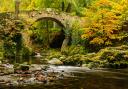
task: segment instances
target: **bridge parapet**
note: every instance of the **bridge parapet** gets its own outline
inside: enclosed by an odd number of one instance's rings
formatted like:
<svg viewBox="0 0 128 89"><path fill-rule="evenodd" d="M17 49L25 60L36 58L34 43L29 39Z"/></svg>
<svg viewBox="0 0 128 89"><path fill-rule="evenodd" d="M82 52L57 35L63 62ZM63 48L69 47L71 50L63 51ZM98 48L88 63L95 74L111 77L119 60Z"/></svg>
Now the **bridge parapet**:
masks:
<svg viewBox="0 0 128 89"><path fill-rule="evenodd" d="M62 12L58 12L54 10L49 10L51 11L47 10L38 11L34 10L36 11L30 11L23 13L25 12L21 12L19 16L22 18L26 19L27 20L28 19L29 21L29 18L31 22L35 22L39 20L40 19L41 21L41 18L46 20L55 19L62 23L64 27L66 27L66 23L69 22L70 24L71 26L71 24L74 20L78 20L78 17L76 16L71 16L70 14Z"/></svg>
<svg viewBox="0 0 128 89"><path fill-rule="evenodd" d="M19 16L19 18L25 21L29 22L29 24L31 24L35 22L43 19L48 20L53 20L53 21L61 23L60 25L62 26L63 24L63 28L64 26L65 28L67 23L70 24L70 28L72 26L72 22L75 21L80 21L80 18L77 16L73 16L68 13L63 12L59 12L51 9L52 8L48 8L48 9L40 11L37 10L25 11L24 10L20 11ZM0 16L4 14L6 14L6 15L5 19L6 17L7 19L9 14L13 19L15 16L15 12L2 12L4 13L0 13Z"/></svg>

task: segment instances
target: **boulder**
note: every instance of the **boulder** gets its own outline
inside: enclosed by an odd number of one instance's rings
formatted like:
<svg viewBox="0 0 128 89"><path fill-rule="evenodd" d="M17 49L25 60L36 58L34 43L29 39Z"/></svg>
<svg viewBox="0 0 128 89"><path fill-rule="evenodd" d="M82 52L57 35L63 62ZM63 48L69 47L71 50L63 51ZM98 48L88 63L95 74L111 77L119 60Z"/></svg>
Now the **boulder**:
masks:
<svg viewBox="0 0 128 89"><path fill-rule="evenodd" d="M65 56L62 56L58 59L63 60L67 59L66 58Z"/></svg>
<svg viewBox="0 0 128 89"><path fill-rule="evenodd" d="M32 64L29 69L31 71L40 71L44 69L46 67L44 65L34 64Z"/></svg>
<svg viewBox="0 0 128 89"><path fill-rule="evenodd" d="M103 49L102 48L99 52L95 53L91 53L90 55L90 53L85 55L83 59L83 63L84 63L86 64L82 66L86 66L90 68L104 67L105 68L117 68L115 69L122 68L127 68L128 66L128 46L124 45L120 46L114 47L107 47Z"/></svg>
<svg viewBox="0 0 128 89"><path fill-rule="evenodd" d="M53 58L49 61L48 62L49 64L56 65L62 65L63 63L63 62L56 58Z"/></svg>

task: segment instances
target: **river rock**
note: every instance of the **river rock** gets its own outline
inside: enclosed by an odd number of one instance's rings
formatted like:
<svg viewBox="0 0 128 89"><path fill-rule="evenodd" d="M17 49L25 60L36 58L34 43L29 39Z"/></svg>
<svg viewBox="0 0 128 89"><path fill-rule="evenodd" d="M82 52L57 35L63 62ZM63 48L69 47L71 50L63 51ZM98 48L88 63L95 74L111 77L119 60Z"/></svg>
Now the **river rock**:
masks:
<svg viewBox="0 0 128 89"><path fill-rule="evenodd" d="M12 81L12 85L17 86L19 83L16 81Z"/></svg>
<svg viewBox="0 0 128 89"><path fill-rule="evenodd" d="M99 64L98 63L94 63L92 62L88 64L83 64L82 67L86 67L91 69L94 68L98 68L99 66Z"/></svg>
<svg viewBox="0 0 128 89"><path fill-rule="evenodd" d="M6 74L10 74L14 73L14 70L13 65L9 64L2 64L0 67L0 72Z"/></svg>
<svg viewBox="0 0 128 89"><path fill-rule="evenodd" d="M27 79L29 80L25 80L25 83L28 84L35 84L36 82L34 77L32 78Z"/></svg>
<svg viewBox="0 0 128 89"><path fill-rule="evenodd" d="M49 64L56 65L62 65L63 63L63 62L56 58L53 58L49 61L48 62Z"/></svg>
<svg viewBox="0 0 128 89"><path fill-rule="evenodd" d="M29 70L32 71L37 71L42 70L43 66L44 65L33 64L31 65Z"/></svg>
<svg viewBox="0 0 128 89"><path fill-rule="evenodd" d="M4 74L13 74L14 72L14 68L5 68L3 71Z"/></svg>
<svg viewBox="0 0 128 89"><path fill-rule="evenodd" d="M48 59L41 59L41 63L44 64L48 64Z"/></svg>
<svg viewBox="0 0 128 89"><path fill-rule="evenodd" d="M67 59L66 58L65 56L62 56L58 59L63 60Z"/></svg>
<svg viewBox="0 0 128 89"><path fill-rule="evenodd" d="M20 70L24 71L28 71L29 69L29 65L22 64L21 66L20 64Z"/></svg>
<svg viewBox="0 0 128 89"><path fill-rule="evenodd" d="M40 53L35 53L37 54L33 57L40 58L42 57Z"/></svg>
<svg viewBox="0 0 128 89"><path fill-rule="evenodd" d="M44 78L46 77L41 74L40 74L36 76L36 80L37 80L41 82L45 81L46 79Z"/></svg>

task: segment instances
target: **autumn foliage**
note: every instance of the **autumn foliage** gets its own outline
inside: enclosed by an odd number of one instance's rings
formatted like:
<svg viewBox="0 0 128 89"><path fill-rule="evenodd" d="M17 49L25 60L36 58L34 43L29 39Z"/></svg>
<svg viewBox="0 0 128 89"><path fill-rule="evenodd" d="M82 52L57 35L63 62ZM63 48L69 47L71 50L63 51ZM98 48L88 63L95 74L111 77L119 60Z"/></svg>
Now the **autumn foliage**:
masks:
<svg viewBox="0 0 128 89"><path fill-rule="evenodd" d="M120 36L120 33L123 22L125 19L123 18L125 18L127 14L126 13L128 8L127 4L128 6L128 1L126 0L97 0L95 1L94 1L92 5L87 9L86 9L85 13L86 17L85 15L84 19L87 20L87 24L85 21L84 26L84 34L82 36L83 39L88 40L89 40L89 43L92 44L102 45L106 46L114 44L111 42L114 40L121 40L123 37Z"/></svg>

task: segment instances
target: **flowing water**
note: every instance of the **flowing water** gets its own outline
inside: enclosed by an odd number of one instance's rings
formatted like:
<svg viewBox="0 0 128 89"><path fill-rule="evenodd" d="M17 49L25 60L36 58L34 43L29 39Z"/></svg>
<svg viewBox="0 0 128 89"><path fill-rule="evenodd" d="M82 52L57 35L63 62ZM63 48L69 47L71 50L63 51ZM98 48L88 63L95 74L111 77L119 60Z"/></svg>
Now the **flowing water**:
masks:
<svg viewBox="0 0 128 89"><path fill-rule="evenodd" d="M128 69L96 69L90 70L87 68L80 67L66 66L50 66L49 70L46 71L49 72L51 71L51 68L54 72L58 72L63 75L62 78L57 79L59 80L52 81L52 83L41 84L21 86L14 87L14 86L7 87L1 88L0 86L0 89L128 89ZM39 61L37 61L38 59L34 62L38 63L37 64L41 62ZM32 63L33 63L33 61L31 62L30 60L28 61Z"/></svg>
<svg viewBox="0 0 128 89"><path fill-rule="evenodd" d="M77 67L67 66L50 66L49 70L46 71L50 72L51 70L51 69L55 72L60 72L58 73L63 74L62 78L57 79L59 80L53 81L52 82L52 83L33 85L23 86L19 86L15 87L13 86L1 88L0 89L128 89L128 69L112 70L114 69L104 69L90 70L86 68Z"/></svg>

